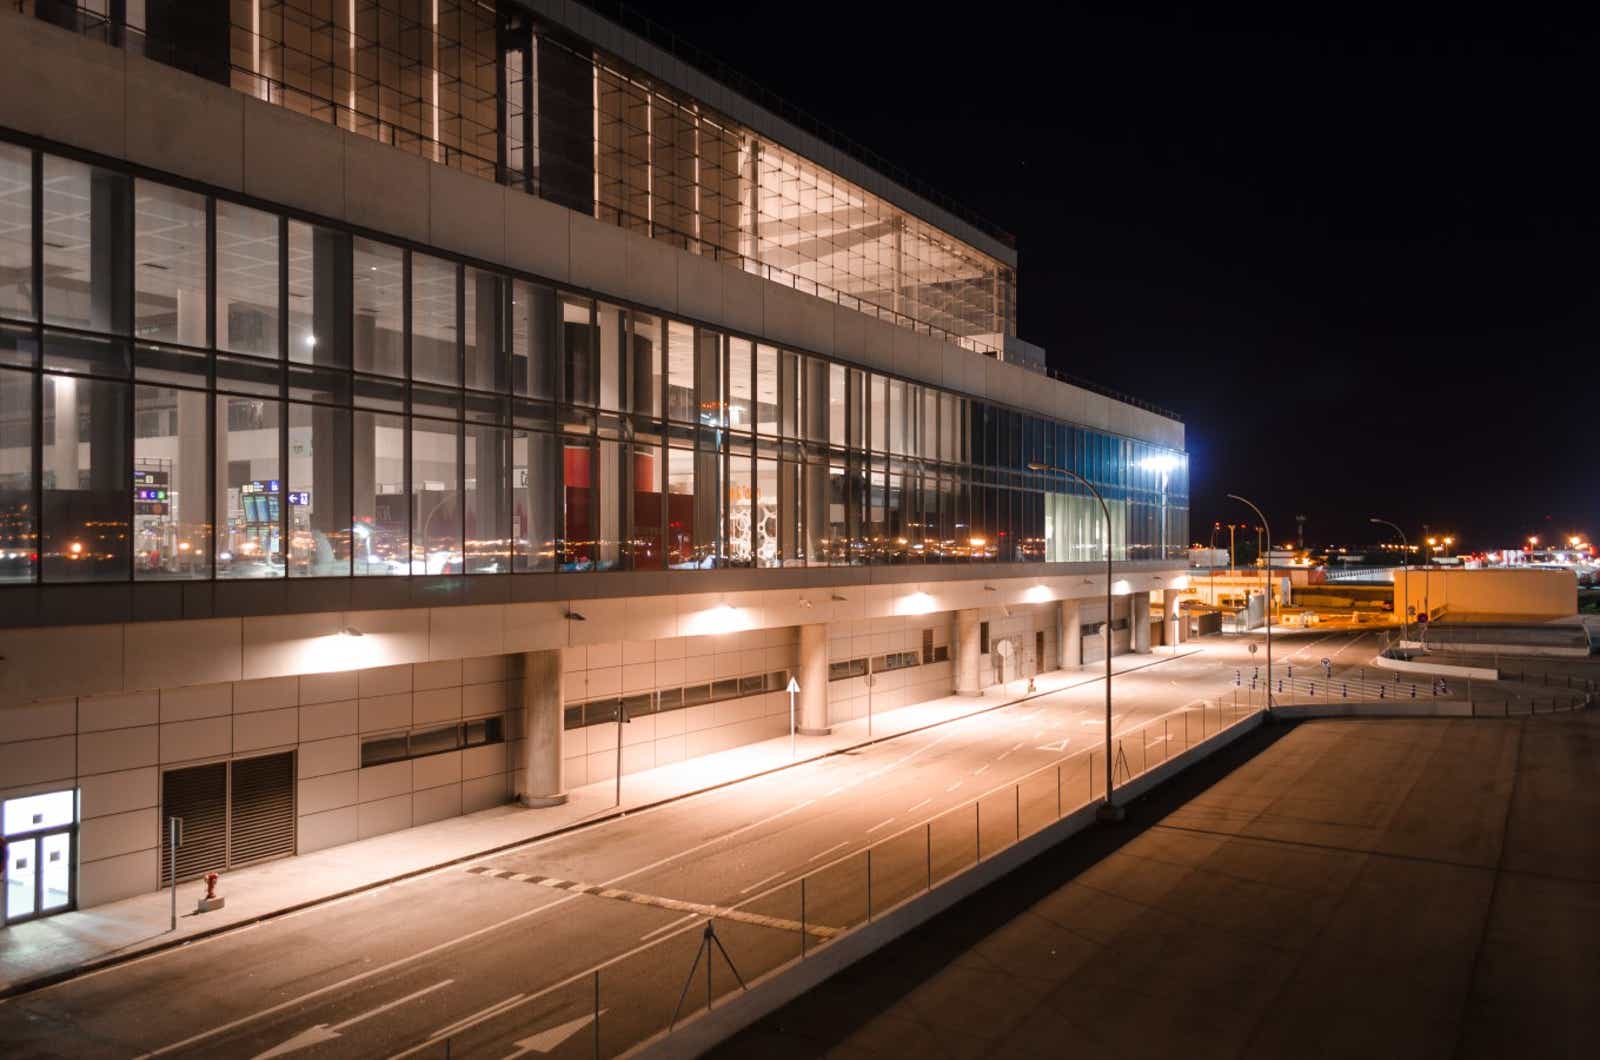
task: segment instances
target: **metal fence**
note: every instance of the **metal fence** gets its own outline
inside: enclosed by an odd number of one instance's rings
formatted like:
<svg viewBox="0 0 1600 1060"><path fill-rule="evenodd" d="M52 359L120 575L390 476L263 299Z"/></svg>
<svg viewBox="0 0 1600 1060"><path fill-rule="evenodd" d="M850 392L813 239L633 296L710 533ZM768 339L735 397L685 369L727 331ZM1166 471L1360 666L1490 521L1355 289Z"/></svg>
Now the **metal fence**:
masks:
<svg viewBox="0 0 1600 1060"><path fill-rule="evenodd" d="M682 901L668 907L685 910L684 921L660 938L469 1022L457 1023L399 1055L445 1057L478 1053L504 1055L506 1042L546 1056L612 1057L661 1036L764 978L778 974L1073 813L1100 802L1105 794L1105 749L1068 753L1014 780L992 787L928 819L905 825L853 850L845 843L820 854L800 874L721 907ZM1200 701L1115 735L1113 742L1113 791L1261 710L1262 694Z"/></svg>

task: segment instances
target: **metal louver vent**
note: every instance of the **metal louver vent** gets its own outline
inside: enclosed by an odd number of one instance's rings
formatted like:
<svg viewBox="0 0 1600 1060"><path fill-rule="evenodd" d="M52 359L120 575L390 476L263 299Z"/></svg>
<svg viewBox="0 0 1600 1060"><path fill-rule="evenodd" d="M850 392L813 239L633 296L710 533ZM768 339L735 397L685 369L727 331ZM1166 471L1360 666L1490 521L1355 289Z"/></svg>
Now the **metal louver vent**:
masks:
<svg viewBox="0 0 1600 1060"><path fill-rule="evenodd" d="M235 866L291 854L295 849L294 757L291 752L233 761L232 766L232 809L230 831L230 864Z"/></svg>
<svg viewBox="0 0 1600 1060"><path fill-rule="evenodd" d="M161 876L163 887L173 881L173 870L167 820L175 816L182 820L181 844L176 857L177 880L190 879L225 867L227 766L225 762L164 772L162 780L162 812L160 842Z"/></svg>

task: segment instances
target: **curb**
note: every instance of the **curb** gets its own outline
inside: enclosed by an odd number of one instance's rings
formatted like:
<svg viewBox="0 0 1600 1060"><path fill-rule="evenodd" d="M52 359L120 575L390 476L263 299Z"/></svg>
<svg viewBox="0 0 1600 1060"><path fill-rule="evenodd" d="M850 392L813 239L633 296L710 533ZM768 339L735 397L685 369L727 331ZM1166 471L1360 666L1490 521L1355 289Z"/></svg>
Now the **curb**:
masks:
<svg viewBox="0 0 1600 1060"><path fill-rule="evenodd" d="M508 842L317 897L177 938L151 944L136 951L102 957L68 968L0 986L1 1002L117 966L175 950L188 945L373 890L575 832L757 778L772 775L794 767L834 757L1045 696L1103 681L1104 674L1053 689L1026 694L956 716L865 740L708 785L626 809L618 809L537 835ZM1198 648L1191 651L1160 657L1112 675L1119 676L1203 652Z"/></svg>

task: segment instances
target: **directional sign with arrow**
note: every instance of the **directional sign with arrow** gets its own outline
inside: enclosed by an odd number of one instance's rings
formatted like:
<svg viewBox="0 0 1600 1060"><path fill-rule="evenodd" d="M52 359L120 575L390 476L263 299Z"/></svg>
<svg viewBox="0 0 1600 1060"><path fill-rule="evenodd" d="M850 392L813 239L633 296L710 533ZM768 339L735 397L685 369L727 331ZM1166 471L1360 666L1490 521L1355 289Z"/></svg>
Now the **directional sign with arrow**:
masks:
<svg viewBox="0 0 1600 1060"><path fill-rule="evenodd" d="M257 1055L253 1060L263 1060L288 1054L339 1038L345 1029L449 985L454 981L448 979L336 1024L317 1024L303 1031L271 1049Z"/></svg>

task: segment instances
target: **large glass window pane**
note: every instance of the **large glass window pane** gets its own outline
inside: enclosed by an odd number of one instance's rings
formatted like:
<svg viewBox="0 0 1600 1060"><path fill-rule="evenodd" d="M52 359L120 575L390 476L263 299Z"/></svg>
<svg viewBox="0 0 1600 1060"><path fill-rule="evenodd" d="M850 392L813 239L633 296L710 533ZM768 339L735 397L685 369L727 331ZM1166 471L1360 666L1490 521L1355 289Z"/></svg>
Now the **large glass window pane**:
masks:
<svg viewBox="0 0 1600 1060"><path fill-rule="evenodd" d="M457 268L455 263L420 254L413 254L411 270L412 324L412 377L419 381L459 386L461 377L458 344L457 311Z"/></svg>
<svg viewBox="0 0 1600 1060"><path fill-rule="evenodd" d="M648 314L633 312L631 316L631 365L632 411L656 421L662 418L663 351L660 319Z"/></svg>
<svg viewBox="0 0 1600 1060"><path fill-rule="evenodd" d="M620 442L602 437L596 442L592 500L596 507L592 510L594 539L594 570L616 570L622 565L624 529L622 519L627 509L622 461L627 448Z"/></svg>
<svg viewBox="0 0 1600 1060"><path fill-rule="evenodd" d="M506 428L468 422L465 428L466 512L465 538L466 572L471 573L501 573L511 570L511 434Z"/></svg>
<svg viewBox="0 0 1600 1060"><path fill-rule="evenodd" d="M622 410L627 407L624 401L626 395L623 374L623 344L627 335L625 311L619 307L601 302L596 307L597 337L598 404L601 409Z"/></svg>
<svg viewBox="0 0 1600 1060"><path fill-rule="evenodd" d="M290 576L349 576L351 568L350 470L351 448L351 413L348 409L317 405L291 404L289 411L289 448L288 503L290 534L289 569Z"/></svg>
<svg viewBox="0 0 1600 1060"><path fill-rule="evenodd" d="M773 458L759 457L756 462L755 493L753 512L754 552L756 565L765 567L780 566L779 499L779 479L778 462Z"/></svg>
<svg viewBox="0 0 1600 1060"><path fill-rule="evenodd" d="M667 479L667 552L668 566L673 569L691 569L699 565L700 558L695 552L695 454L693 450L673 448L668 450Z"/></svg>
<svg viewBox="0 0 1600 1060"><path fill-rule="evenodd" d="M204 196L142 179L135 181L135 300L134 331L137 338L196 346L207 346L206 233L206 202Z"/></svg>
<svg viewBox="0 0 1600 1060"><path fill-rule="evenodd" d="M754 562L753 545L754 527L757 517L754 492L752 458L747 449L733 453L729 460L727 476L727 515L728 521L725 554L730 564L736 566L752 566Z"/></svg>
<svg viewBox="0 0 1600 1060"><path fill-rule="evenodd" d="M33 448L34 444L33 391L34 377L31 373L0 370L0 582L31 582L36 578L38 541L33 478Z"/></svg>
<svg viewBox="0 0 1600 1060"><path fill-rule="evenodd" d="M47 155L45 156L43 189L44 315L47 323L120 334L126 334L130 324L132 240L131 182L121 174Z"/></svg>
<svg viewBox="0 0 1600 1060"><path fill-rule="evenodd" d="M842 447L846 444L846 371L843 365L827 364L827 373L826 403L828 430L828 440L832 445Z"/></svg>
<svg viewBox="0 0 1600 1060"><path fill-rule="evenodd" d="M694 333L691 326L670 320L667 326L667 414L669 419L679 422L696 422L698 418L694 388Z"/></svg>
<svg viewBox="0 0 1600 1060"><path fill-rule="evenodd" d="M510 282L506 277L469 267L464 270L464 352L465 386L473 389L503 393L509 389L508 365L506 357L506 323Z"/></svg>
<svg viewBox="0 0 1600 1060"><path fill-rule="evenodd" d="M30 319L34 316L32 270L32 153L26 149L0 143L0 316Z"/></svg>
<svg viewBox="0 0 1600 1060"><path fill-rule="evenodd" d="M127 384L46 374L43 380L41 557L43 578L46 582L127 580L130 564L131 466Z"/></svg>
<svg viewBox="0 0 1600 1060"><path fill-rule="evenodd" d="M800 528L804 544L803 551L806 564L810 566L821 566L829 563L828 550L831 538L830 501L831 492L830 471L827 463L809 462L804 466L803 489L803 511Z"/></svg>
<svg viewBox="0 0 1600 1060"><path fill-rule="evenodd" d="M356 370L398 377L404 373L403 321L404 267L403 253L400 249L357 237L352 241L353 347Z"/></svg>
<svg viewBox="0 0 1600 1060"><path fill-rule="evenodd" d="M345 368L350 364L352 268L350 238L347 234L291 220L288 225L288 305L289 327L288 358L295 362ZM369 261L365 267L370 274L374 263ZM369 317L373 306L368 302ZM369 319L368 336L373 322Z"/></svg>
<svg viewBox="0 0 1600 1060"><path fill-rule="evenodd" d="M705 426L720 427L726 423L725 396L723 386L723 338L720 333L703 329L697 333L696 359L696 381L698 413L698 422Z"/></svg>
<svg viewBox="0 0 1600 1060"><path fill-rule="evenodd" d="M754 429L756 415L753 377L752 344L747 340L730 337L728 360L728 427L733 430L748 432Z"/></svg>
<svg viewBox="0 0 1600 1060"><path fill-rule="evenodd" d="M218 349L267 357L279 357L280 256L279 219L275 215L219 199L216 205L217 228L216 243L217 264L216 337Z"/></svg>
<svg viewBox="0 0 1600 1060"><path fill-rule="evenodd" d="M780 353L780 365L779 398L782 407L779 416L781 435L785 438L800 438L801 411L800 356L792 351L785 350Z"/></svg>
<svg viewBox="0 0 1600 1060"><path fill-rule="evenodd" d="M255 578L283 576L285 570L282 543L282 470L280 466L280 446L283 423L281 402L259 398L218 395L216 407L216 492L218 539L217 570L218 578Z"/></svg>
<svg viewBox="0 0 1600 1060"><path fill-rule="evenodd" d="M888 391L889 381L887 377L872 374L867 378L868 386L868 409L871 426L870 430L871 448L877 452L888 452Z"/></svg>
<svg viewBox="0 0 1600 1060"><path fill-rule="evenodd" d="M519 430L513 434L513 503L514 569L519 572L552 571L555 566L556 538L556 493L560 484L559 449L555 435Z"/></svg>
<svg viewBox="0 0 1600 1060"><path fill-rule="evenodd" d="M665 565L662 546L663 496L661 491L662 451L661 446L635 443L631 446L632 458L632 509L629 522L631 529L631 564L634 569L659 570Z"/></svg>
<svg viewBox="0 0 1600 1060"><path fill-rule="evenodd" d="M405 575L410 569L409 505L405 490L405 421L400 415L356 410L353 420L352 458L352 488L353 572L358 576Z"/></svg>
<svg viewBox="0 0 1600 1060"><path fill-rule="evenodd" d="M765 436L776 436L779 432L779 406L778 353L777 348L758 343L755 350L754 391L754 421L757 432Z"/></svg>
<svg viewBox="0 0 1600 1060"><path fill-rule="evenodd" d="M519 395L549 400L554 397L555 368L557 363L555 294L551 289L517 280L513 283L511 315L511 347L513 392Z"/></svg>
<svg viewBox="0 0 1600 1060"><path fill-rule="evenodd" d="M460 426L455 423L418 418L413 420L411 465L412 525L412 574L460 574L463 569L461 497L459 487Z"/></svg>
<svg viewBox="0 0 1600 1060"><path fill-rule="evenodd" d="M198 390L136 385L134 397L134 572L136 579L170 579L205 578L210 576L212 524L207 485L209 476L208 458L207 395Z"/></svg>
<svg viewBox="0 0 1600 1060"><path fill-rule="evenodd" d="M590 300L561 296L561 339L564 369L565 399L573 404L594 406L597 395L596 359L597 355L591 304Z"/></svg>

